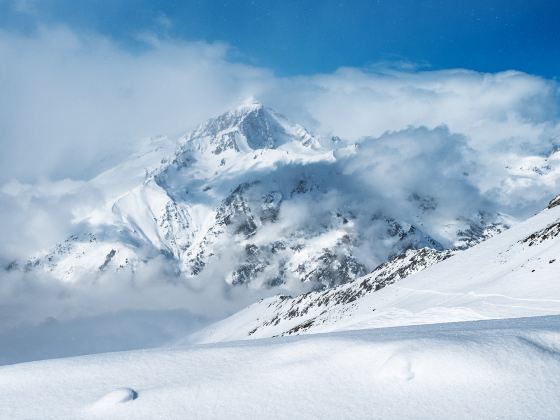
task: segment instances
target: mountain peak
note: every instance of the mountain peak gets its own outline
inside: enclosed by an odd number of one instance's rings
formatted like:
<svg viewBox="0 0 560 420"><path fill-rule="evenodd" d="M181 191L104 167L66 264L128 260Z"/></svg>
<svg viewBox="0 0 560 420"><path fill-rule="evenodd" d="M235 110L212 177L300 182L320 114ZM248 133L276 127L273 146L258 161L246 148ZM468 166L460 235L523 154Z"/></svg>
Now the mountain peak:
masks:
<svg viewBox="0 0 560 420"><path fill-rule="evenodd" d="M249 98L235 108L209 120L200 126L193 132L187 136L187 140L198 142L201 149L206 149L208 144L213 154L220 154L228 150L233 150L237 152L264 149L273 149L283 144L293 141L299 142L307 146L312 144L314 137L302 127L289 121L285 118L253 98Z"/></svg>
<svg viewBox="0 0 560 420"><path fill-rule="evenodd" d="M260 110L266 107L259 101L253 97L250 97L246 99L236 108L237 111L246 112L252 112Z"/></svg>

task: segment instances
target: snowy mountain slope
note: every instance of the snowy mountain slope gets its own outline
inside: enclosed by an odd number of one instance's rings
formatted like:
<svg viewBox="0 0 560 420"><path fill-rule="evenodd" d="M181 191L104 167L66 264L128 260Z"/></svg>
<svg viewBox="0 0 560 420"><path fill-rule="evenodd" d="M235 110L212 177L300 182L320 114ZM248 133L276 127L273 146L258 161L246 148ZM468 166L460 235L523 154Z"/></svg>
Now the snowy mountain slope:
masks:
<svg viewBox="0 0 560 420"><path fill-rule="evenodd" d="M223 418L236 419L257 418L280 419L305 418L335 419L346 418L364 419L374 418L393 419L414 418L447 419L451 414L458 419L532 418L557 419L560 413L560 358L560 317L542 317L378 329L211 345L124 352L36 362L0 367L0 418L22 419L194 419Z"/></svg>
<svg viewBox="0 0 560 420"><path fill-rule="evenodd" d="M190 339L196 342L207 342L364 328L494 318L502 318L560 313L560 208L555 198L543 212L488 240L452 256L425 250L429 258L421 258L422 265L414 264L418 251L409 253L382 266L371 274L334 289L306 294L298 297L276 296L254 304L234 315L195 334ZM404 268L413 273L395 284L390 284L402 276L386 276L384 272L387 266L395 272ZM422 271L425 265L431 266Z"/></svg>
<svg viewBox="0 0 560 420"><path fill-rule="evenodd" d="M344 318L346 314L355 304L354 302L366 295L377 291L414 273L422 270L453 255L452 251L439 251L428 248L422 248L418 250L409 250L380 265L370 273L351 282L322 291L311 292L295 297L280 295L263 300L236 314L231 317L192 335L187 341L200 342L226 341L250 336L254 338L270 336L270 331L281 330L283 335L302 334L318 323L332 324ZM250 325L252 329L247 334L246 329Z"/></svg>
<svg viewBox="0 0 560 420"><path fill-rule="evenodd" d="M58 279L71 282L97 278L122 272L132 275L155 259L162 256L183 281L214 281L261 290L273 289L296 293L338 285L362 276L389 258L405 250L426 247L436 249L465 248L507 228L512 221L481 202L473 206L471 196L462 198L470 205L449 207L421 190L410 192L397 208L382 197L357 174L355 164L369 141L355 145L318 137L260 104L249 103L208 121L175 143L165 138L155 139L131 159L93 179L90 186L102 192L103 202L77 222L81 230L53 249L23 262L13 262L8 268L30 271L43 270ZM424 132L428 141L447 135L445 129Z"/></svg>

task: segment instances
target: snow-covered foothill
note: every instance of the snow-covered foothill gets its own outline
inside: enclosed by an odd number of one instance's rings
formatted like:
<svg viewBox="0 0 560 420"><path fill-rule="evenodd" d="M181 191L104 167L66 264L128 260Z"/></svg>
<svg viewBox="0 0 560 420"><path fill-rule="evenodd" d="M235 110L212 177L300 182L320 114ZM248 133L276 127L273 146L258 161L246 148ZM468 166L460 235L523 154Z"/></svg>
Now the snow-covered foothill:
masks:
<svg viewBox="0 0 560 420"><path fill-rule="evenodd" d="M384 283L384 277L376 272L337 288L295 297L280 296L266 299L194 334L190 339L196 342L208 342L365 328L430 323L543 315L560 313L560 205L548 209L502 233L469 249L458 252L448 258L436 258L415 268L410 275L396 282ZM415 266L410 264L415 253L385 264L394 271Z"/></svg>

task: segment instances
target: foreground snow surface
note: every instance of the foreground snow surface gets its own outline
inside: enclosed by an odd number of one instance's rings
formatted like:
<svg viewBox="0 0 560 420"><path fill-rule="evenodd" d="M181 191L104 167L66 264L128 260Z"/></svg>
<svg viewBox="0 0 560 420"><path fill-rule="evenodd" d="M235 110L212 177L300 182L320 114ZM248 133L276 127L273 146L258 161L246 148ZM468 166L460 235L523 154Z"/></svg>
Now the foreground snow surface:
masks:
<svg viewBox="0 0 560 420"><path fill-rule="evenodd" d="M206 345L114 353L26 363L0 367L0 419L98 419L295 418L380 418L387 419L418 418L560 418L560 316L541 317L440 324L365 330Z"/></svg>

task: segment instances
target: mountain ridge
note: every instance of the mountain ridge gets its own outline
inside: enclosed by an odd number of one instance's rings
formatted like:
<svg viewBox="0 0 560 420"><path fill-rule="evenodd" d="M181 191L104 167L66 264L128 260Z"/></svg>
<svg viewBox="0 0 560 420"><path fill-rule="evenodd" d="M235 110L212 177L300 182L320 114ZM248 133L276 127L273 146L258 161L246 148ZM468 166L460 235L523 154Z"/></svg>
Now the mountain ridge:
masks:
<svg viewBox="0 0 560 420"><path fill-rule="evenodd" d="M259 103L249 103L207 121L175 143L163 138L157 140L153 150L148 149L92 181L97 188L105 192L106 200L85 218L84 223L88 228L73 235L50 251L23 262L14 262L7 268L28 271L41 270L58 279L71 282L123 272L133 275L156 257L164 259L179 278L202 279L217 271L222 273L217 281L230 286L242 286L257 290L296 293L322 289L345 283L367 274L389 258L411 249L464 249L507 228L511 220L496 212L480 209L472 213L449 213L434 197L418 192L409 194L403 204L410 212L410 216L392 215L378 197L369 193L369 187L344 166L353 161L357 149L351 143L318 137Z"/></svg>

